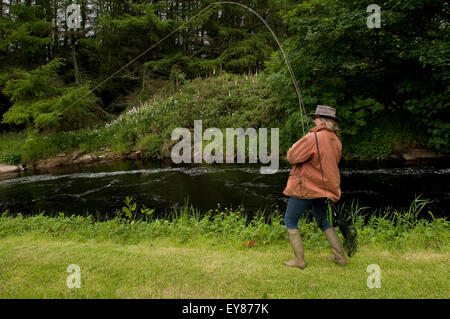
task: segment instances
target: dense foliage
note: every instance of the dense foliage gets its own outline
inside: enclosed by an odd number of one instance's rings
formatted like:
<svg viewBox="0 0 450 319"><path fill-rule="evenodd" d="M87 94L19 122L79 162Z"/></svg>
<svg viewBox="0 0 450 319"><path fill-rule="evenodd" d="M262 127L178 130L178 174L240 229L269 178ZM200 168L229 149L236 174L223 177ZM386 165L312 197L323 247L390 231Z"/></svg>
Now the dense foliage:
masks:
<svg viewBox="0 0 450 319"><path fill-rule="evenodd" d="M429 135L429 146L443 152L449 152L450 84L449 72L450 56L450 47L448 23L449 13L448 3L441 1L394 0L384 1L381 8L381 28L369 29L366 24L367 14L365 8L374 1L345 1L322 0L318 1L303 1L292 9L282 11L281 15L288 25L290 37L286 41L286 47L302 87L305 103L311 109L318 104L332 105L337 107L345 135L354 135L362 133L368 128L373 129L369 124L380 120L387 115L399 122L412 122ZM288 113L293 115L288 119L287 132L292 133L291 127L297 125L298 106L279 53L268 63L269 81L285 100L284 104Z"/></svg>
<svg viewBox="0 0 450 319"><path fill-rule="evenodd" d="M57 77L57 71L64 63L59 59L55 59L50 62L30 72L24 71L14 79L10 79L6 84L3 92L14 103L3 116L3 122L9 124L32 126L39 129L45 128L46 129L57 126L62 129L80 128L87 125L96 123L96 119L103 114L101 109L97 104L97 98L90 92L90 88L88 84L76 87L69 86L63 87L57 87L51 84Z"/></svg>
<svg viewBox="0 0 450 319"><path fill-rule="evenodd" d="M0 10L0 129L18 131L29 128L40 129L43 136L28 136L25 143L20 142L20 149L4 151L0 148L0 155L12 162L49 154L75 147L90 149L113 144L117 150L146 149L154 156L160 156L166 149L170 130L175 127L191 127L194 119L202 119L207 127L279 127L281 131L281 153L301 136L299 106L293 85L282 56L269 32L257 17L239 6L226 4L216 5L199 16L194 15L214 1L77 0L81 8L81 27L74 30L68 27L68 14L65 9L72 1L64 0L2 0ZM381 4L381 28L367 28L367 6L373 1L295 0L247 0L240 2L255 9L271 26L282 42L300 85L307 110L312 111L318 103L337 107L346 154L358 157L383 158L397 150L423 143L440 152L449 153L449 76L450 42L448 38L449 7L445 1L387 0ZM152 111L141 109L142 118L133 117L134 124L121 121L132 117L127 112L140 103L152 106ZM135 60L139 55L176 28L194 16L195 18L161 44ZM115 125L105 129L103 124L123 112ZM255 82L247 80L254 73L261 74ZM68 132L47 137L48 131Z"/></svg>

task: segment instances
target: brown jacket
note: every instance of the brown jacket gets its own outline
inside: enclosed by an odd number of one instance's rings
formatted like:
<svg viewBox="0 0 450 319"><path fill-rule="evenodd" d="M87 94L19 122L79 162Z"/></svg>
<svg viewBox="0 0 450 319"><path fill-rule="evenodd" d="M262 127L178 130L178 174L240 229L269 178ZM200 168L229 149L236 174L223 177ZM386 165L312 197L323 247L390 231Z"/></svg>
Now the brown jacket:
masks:
<svg viewBox="0 0 450 319"><path fill-rule="evenodd" d="M339 200L341 195L340 184L340 175L338 165L341 158L342 145L337 135L321 125L311 129L310 132L294 144L289 150L287 154L287 160L294 165L292 169L286 186L283 192L284 195L305 199L311 199L324 197L328 197L331 201L335 202ZM325 184L325 190L324 187L319 162L314 132L317 133Z"/></svg>

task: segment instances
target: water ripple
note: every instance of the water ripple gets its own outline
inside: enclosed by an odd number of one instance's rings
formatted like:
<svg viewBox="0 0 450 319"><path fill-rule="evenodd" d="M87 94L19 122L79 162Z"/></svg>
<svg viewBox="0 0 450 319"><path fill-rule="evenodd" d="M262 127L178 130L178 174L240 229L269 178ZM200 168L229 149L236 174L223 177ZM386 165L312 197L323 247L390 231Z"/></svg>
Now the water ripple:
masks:
<svg viewBox="0 0 450 319"><path fill-rule="evenodd" d="M42 182L65 179L69 182L73 179L92 179L123 175L149 175L170 172L179 172L191 176L195 176L233 171L241 171L260 176L260 167L218 167L211 166L207 167L173 167L149 169L130 170L109 172L97 172L79 173L55 175L51 174L33 175L0 180L0 186L4 186L14 184L22 184L38 182ZM423 167L415 168L394 168L372 169L352 169L348 168L340 170L342 176L363 175L372 175L403 176L444 175L450 175L450 168L443 168ZM280 168L276 174L284 174L289 172L291 168Z"/></svg>
<svg viewBox="0 0 450 319"><path fill-rule="evenodd" d="M42 182L55 180L68 178L71 179L90 179L99 178L122 175L135 175L140 174L145 175L161 173L165 172L182 171L186 170L186 168L160 168L158 169L143 169L139 170L119 171L109 172L87 173L78 173L70 174L54 175L48 174L27 176L4 180L0 181L0 186L4 185L15 184L20 184L38 182Z"/></svg>

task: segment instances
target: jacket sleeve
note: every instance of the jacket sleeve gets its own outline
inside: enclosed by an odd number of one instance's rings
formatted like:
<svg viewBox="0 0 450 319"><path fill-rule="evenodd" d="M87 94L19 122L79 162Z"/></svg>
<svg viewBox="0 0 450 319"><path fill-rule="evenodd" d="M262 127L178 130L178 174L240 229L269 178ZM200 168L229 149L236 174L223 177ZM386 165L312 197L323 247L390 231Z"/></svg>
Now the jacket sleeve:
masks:
<svg viewBox="0 0 450 319"><path fill-rule="evenodd" d="M288 150L287 155L287 159L289 163L293 165L302 163L307 161L313 156L314 138L313 133L309 133L298 141Z"/></svg>

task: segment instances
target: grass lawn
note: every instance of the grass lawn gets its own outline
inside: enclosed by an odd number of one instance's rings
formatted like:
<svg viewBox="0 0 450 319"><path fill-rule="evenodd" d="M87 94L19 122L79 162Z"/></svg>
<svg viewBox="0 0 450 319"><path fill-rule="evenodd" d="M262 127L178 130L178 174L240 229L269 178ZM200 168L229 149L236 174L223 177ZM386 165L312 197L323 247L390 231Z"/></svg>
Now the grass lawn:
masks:
<svg viewBox="0 0 450 319"><path fill-rule="evenodd" d="M100 241L93 239L81 241L54 237L43 234L26 233L22 235L11 235L3 237L0 242L0 298L446 298L450 297L449 253L447 249L440 251L421 249L417 251L392 251L374 246L361 248L345 268L326 261L328 249L306 247L306 258L308 266L304 271L283 266L281 262L293 256L288 242L248 248L240 243L197 238L191 241L181 241L172 237L143 240L136 244L119 243L112 241ZM69 264L78 264L81 269L81 289L69 289L65 282L69 275L66 271ZM369 289L366 282L369 274L366 267L371 264L378 264L381 269L381 287Z"/></svg>

